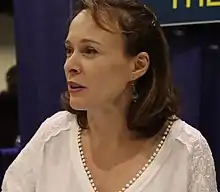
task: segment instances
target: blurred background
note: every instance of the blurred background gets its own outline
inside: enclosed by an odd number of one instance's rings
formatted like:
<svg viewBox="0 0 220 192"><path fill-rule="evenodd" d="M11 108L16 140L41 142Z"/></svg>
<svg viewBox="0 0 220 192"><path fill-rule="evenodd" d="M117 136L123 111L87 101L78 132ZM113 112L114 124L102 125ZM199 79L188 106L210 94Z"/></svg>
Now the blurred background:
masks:
<svg viewBox="0 0 220 192"><path fill-rule="evenodd" d="M66 88L63 70L64 58L64 42L69 20L74 2L70 0L31 0L14 1L10 0L0 0L0 131L0 184L5 171L16 156L22 147L26 144L36 131L41 123L49 116L60 110L60 94ZM220 144L220 37L220 1L215 0L196 0L192 1L188 0L142 0L143 3L148 4L157 12L158 18L162 24L171 48L173 79L179 93L181 109L181 118L201 131L208 141L213 153L216 166L218 184L220 184L220 151L218 148Z"/></svg>

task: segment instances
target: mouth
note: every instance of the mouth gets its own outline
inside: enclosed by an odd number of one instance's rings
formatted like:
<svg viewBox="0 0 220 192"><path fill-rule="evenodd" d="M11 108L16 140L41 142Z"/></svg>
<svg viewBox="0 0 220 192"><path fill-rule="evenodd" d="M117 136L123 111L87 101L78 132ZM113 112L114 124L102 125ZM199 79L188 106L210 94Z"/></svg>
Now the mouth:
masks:
<svg viewBox="0 0 220 192"><path fill-rule="evenodd" d="M69 81L67 82L68 86L68 89L70 93L74 93L79 92L86 88L86 87L82 85L75 82Z"/></svg>

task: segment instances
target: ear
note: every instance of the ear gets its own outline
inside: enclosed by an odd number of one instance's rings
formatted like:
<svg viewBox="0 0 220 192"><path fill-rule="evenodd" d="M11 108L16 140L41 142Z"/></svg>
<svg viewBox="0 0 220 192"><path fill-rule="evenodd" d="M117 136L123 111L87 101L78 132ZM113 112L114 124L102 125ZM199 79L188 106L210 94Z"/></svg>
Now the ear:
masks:
<svg viewBox="0 0 220 192"><path fill-rule="evenodd" d="M144 75L147 71L149 67L150 61L148 53L144 52L139 53L136 57L135 57L133 65L132 77L132 81L134 81L138 79Z"/></svg>

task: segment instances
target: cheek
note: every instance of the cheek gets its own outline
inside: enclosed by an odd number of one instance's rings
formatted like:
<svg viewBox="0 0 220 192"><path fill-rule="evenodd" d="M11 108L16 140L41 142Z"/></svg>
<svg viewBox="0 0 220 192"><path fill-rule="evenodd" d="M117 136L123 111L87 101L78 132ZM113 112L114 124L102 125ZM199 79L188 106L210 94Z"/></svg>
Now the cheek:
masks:
<svg viewBox="0 0 220 192"><path fill-rule="evenodd" d="M128 67L124 65L117 64L106 67L101 68L103 67L98 68L94 74L94 76L90 77L91 81L90 79L91 87L97 92L93 94L101 93L99 94L110 95L110 94L114 95L118 94L123 91L126 87L129 80L130 75L128 69L127 70Z"/></svg>
<svg viewBox="0 0 220 192"><path fill-rule="evenodd" d="M66 61L63 67L64 72L66 79L68 76L67 63L67 62L68 61Z"/></svg>
<svg viewBox="0 0 220 192"><path fill-rule="evenodd" d="M116 64L111 67L110 72L111 73L110 77L111 81L115 83L115 84L122 85L127 84L129 82L130 76L130 72L128 66L128 64L126 63L124 64Z"/></svg>

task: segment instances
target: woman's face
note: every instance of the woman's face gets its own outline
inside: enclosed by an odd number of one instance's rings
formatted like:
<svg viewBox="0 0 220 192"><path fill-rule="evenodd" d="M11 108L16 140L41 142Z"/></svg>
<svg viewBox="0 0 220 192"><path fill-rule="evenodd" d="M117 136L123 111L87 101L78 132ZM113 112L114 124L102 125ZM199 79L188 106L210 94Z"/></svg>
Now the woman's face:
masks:
<svg viewBox="0 0 220 192"><path fill-rule="evenodd" d="M68 35L66 41L66 49L67 59L64 68L70 94L70 104L73 109L80 110L86 110L92 107L99 107L114 102L123 97L128 87L129 82L132 81L135 59L124 55L124 44L122 36L120 33L111 33L100 28L95 22L88 11L82 11L74 18L70 26Z"/></svg>

